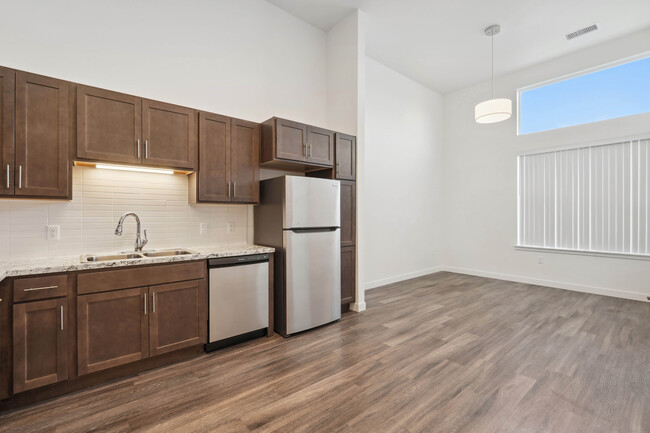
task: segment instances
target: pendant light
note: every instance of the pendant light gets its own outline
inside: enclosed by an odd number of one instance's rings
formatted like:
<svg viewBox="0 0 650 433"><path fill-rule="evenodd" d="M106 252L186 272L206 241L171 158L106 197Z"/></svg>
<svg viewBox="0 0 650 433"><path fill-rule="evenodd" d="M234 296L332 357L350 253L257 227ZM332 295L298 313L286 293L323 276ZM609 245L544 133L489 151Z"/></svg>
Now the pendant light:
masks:
<svg viewBox="0 0 650 433"><path fill-rule="evenodd" d="M510 118L512 114L512 100L505 98L494 98L494 36L500 32L500 25L491 25L485 29L485 34L491 38L492 46L492 99L487 100L480 103L475 106L475 119L477 123L496 123Z"/></svg>

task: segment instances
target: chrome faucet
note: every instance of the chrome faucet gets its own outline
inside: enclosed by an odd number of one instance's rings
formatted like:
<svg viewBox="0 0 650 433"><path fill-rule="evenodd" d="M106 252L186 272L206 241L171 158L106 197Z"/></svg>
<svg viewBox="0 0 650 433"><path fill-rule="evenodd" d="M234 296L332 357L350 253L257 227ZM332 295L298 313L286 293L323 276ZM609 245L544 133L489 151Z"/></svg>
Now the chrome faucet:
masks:
<svg viewBox="0 0 650 433"><path fill-rule="evenodd" d="M115 230L115 235L120 236L122 235L123 223L127 216L132 216L136 219L137 227L137 234L135 244L135 251L142 251L142 248L148 243L147 234L147 229L144 230L144 238L142 238L141 233L141 224L140 219L137 214L131 212L127 212L122 215Z"/></svg>

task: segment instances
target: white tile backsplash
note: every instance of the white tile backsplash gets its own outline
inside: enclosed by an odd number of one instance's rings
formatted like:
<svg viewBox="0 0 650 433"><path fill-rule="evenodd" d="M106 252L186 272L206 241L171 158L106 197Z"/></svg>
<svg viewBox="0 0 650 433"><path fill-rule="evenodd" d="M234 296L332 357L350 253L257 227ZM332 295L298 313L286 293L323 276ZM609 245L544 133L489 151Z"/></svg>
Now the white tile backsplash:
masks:
<svg viewBox="0 0 650 433"><path fill-rule="evenodd" d="M125 221L122 238L114 235L116 225L122 213L131 211L139 214L143 228L147 230L149 241L146 248L192 247L246 243L252 236L252 206L205 204L188 204L188 181L186 176L114 171L82 167L73 167L73 201L24 200L0 199L0 259L48 257L130 250L134 247L136 221L130 217ZM47 224L60 225L60 241L49 241L45 238ZM207 233L200 234L200 224L207 224ZM228 234L227 227L228 222L234 223L234 231Z"/></svg>

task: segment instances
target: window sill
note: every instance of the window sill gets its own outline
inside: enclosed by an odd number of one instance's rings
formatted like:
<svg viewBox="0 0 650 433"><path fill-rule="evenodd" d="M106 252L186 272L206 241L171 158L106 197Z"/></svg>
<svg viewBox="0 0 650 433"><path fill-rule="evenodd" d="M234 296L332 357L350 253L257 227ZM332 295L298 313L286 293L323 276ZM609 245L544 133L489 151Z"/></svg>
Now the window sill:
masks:
<svg viewBox="0 0 650 433"><path fill-rule="evenodd" d="M575 255L614 258L621 259L644 260L650 260L650 255L640 254L618 253L594 251L578 250L540 247L522 246L516 245L514 250L525 251L532 251L551 253L555 253Z"/></svg>

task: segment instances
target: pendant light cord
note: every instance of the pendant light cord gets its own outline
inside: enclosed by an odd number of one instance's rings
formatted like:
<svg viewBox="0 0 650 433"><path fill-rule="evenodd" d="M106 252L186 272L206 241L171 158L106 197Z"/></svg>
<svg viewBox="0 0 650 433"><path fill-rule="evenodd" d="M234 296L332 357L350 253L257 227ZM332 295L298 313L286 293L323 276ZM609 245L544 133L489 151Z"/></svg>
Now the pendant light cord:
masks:
<svg viewBox="0 0 650 433"><path fill-rule="evenodd" d="M492 87L492 99L494 99L494 34L492 34L491 37L491 52L492 50L491 57L491 67Z"/></svg>

